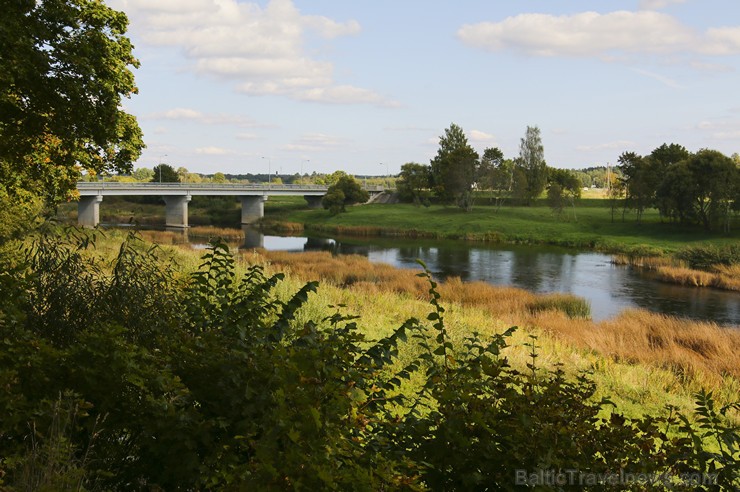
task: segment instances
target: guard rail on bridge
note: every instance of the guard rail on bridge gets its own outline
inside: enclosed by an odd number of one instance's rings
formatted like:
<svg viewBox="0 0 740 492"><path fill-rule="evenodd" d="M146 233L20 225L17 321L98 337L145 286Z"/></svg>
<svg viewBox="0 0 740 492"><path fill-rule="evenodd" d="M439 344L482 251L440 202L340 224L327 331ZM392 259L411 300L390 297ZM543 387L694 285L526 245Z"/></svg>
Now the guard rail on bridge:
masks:
<svg viewBox="0 0 740 492"><path fill-rule="evenodd" d="M255 222L264 216L264 203L270 195L303 195L310 207L316 208L320 206L321 197L326 194L328 187L321 185L278 184L186 183L135 183L113 182L78 182L77 189L80 195L78 206L78 224L93 227L99 223L99 208L104 196L162 196L166 205L166 225L170 227L188 227L188 204L192 196L238 196L242 205L241 223L246 224ZM381 193L385 190L383 186L363 186L371 194Z"/></svg>

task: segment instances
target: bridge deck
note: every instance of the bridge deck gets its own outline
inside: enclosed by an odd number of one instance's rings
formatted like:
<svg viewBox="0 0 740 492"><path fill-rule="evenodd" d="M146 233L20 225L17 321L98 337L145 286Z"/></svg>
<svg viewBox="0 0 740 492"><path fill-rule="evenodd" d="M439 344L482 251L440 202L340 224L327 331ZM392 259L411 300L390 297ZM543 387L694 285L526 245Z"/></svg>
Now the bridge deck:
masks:
<svg viewBox="0 0 740 492"><path fill-rule="evenodd" d="M168 196L198 195L215 196L253 196L286 195L319 196L325 195L329 187L322 185L263 184L230 184L199 183L195 184L185 183L130 183L108 182L79 182L76 187L81 196L140 196L145 195ZM384 191L383 186L367 186L365 190L378 193Z"/></svg>
<svg viewBox="0 0 740 492"><path fill-rule="evenodd" d="M109 182L78 182L77 189L81 195L78 204L78 223L83 226L93 227L99 224L99 208L104 196L134 196L153 195L163 197L166 207L166 225L174 227L188 227L188 204L192 196L237 196L242 204L241 224L252 223L264 217L264 201L271 195L303 195L310 207L321 207L321 197L327 193L329 187L320 185L261 184L171 183L131 183ZM384 186L373 186L364 188L372 194L384 192Z"/></svg>

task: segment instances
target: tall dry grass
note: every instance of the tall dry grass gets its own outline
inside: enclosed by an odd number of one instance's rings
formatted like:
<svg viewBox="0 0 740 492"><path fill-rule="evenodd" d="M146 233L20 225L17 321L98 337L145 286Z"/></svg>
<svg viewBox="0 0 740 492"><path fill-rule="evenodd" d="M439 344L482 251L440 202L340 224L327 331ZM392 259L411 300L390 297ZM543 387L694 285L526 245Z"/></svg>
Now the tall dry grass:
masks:
<svg viewBox="0 0 740 492"><path fill-rule="evenodd" d="M616 361L647 364L672 371L679 378L698 377L715 386L726 376L740 378L740 330L721 327L711 322L702 322L669 316L637 309L625 311L616 317L596 323L588 320L570 319L558 312L537 313L529 317L527 323L539 327L576 346L593 350Z"/></svg>
<svg viewBox="0 0 740 492"><path fill-rule="evenodd" d="M664 282L687 286L700 287L712 287L727 290L740 291L740 264L726 265L714 265L708 270L701 270L688 267L684 261L667 257L614 255L612 261L619 265L629 265L654 271L657 279Z"/></svg>
<svg viewBox="0 0 740 492"><path fill-rule="evenodd" d="M188 235L190 236L202 238L220 238L229 241L241 241L245 239L245 235L242 229L230 228L223 228L211 226L193 226L188 229Z"/></svg>
<svg viewBox="0 0 740 492"><path fill-rule="evenodd" d="M718 384L725 375L740 378L740 331L721 327L713 323L693 321L639 310L629 310L610 320L596 322L568 312L568 306L575 302L573 297L566 294L537 295L521 289L495 286L482 282L464 282L457 278L452 278L440 284L438 289L445 303L463 306L473 306L504 323L542 330L575 347L594 351L615 361L646 364L671 371L679 378L699 378L709 384ZM278 268L286 270L304 280L320 279L335 286L368 294L389 292L402 294L418 299L427 299L428 286L425 280L416 276L416 272L373 263L363 256L333 256L327 252L292 253L282 252L261 252L263 257L252 256L252 261L266 261Z"/></svg>

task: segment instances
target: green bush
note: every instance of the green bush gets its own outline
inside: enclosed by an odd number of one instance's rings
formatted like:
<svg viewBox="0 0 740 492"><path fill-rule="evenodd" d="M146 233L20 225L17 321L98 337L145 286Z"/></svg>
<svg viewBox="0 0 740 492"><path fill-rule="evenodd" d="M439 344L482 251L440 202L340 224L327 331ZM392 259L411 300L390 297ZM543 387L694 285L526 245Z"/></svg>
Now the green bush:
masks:
<svg viewBox="0 0 740 492"><path fill-rule="evenodd" d="M344 314L338 305L324 318L298 323L295 316L318 285L310 282L285 301L273 294L283 275L266 276L260 266L251 267L241 279L225 244L214 242L197 271L184 279L157 248L148 248L133 235L124 242L112 266L94 258L95 233L42 234L30 250L27 259L0 269L0 483L2 490L68 489L103 490L297 490L509 490L517 487L518 470L526 472L579 470L584 473L716 473L719 486L729 491L738 485L740 453L737 428L729 425L725 413L738 406L715 410L711 394L698 394L697 425L679 414L630 420L617 413L608 400L594 399L595 386L585 375L569 381L561 370L538 369L536 339L530 340L531 361L524 373L511 368L504 354L513 328L488 340L474 333L458 346L449 340L436 283L430 279L431 310L426 322L411 318L385 338L370 341L361 334L357 317ZM592 490L610 489L606 484L593 484ZM582 484L561 489L583 490ZM633 487L620 483L614 490Z"/></svg>
<svg viewBox="0 0 740 492"><path fill-rule="evenodd" d="M681 250L676 253L677 258L685 262L692 268L702 270L709 270L716 265L729 265L740 264L740 244L729 244L724 246L704 245L688 247Z"/></svg>

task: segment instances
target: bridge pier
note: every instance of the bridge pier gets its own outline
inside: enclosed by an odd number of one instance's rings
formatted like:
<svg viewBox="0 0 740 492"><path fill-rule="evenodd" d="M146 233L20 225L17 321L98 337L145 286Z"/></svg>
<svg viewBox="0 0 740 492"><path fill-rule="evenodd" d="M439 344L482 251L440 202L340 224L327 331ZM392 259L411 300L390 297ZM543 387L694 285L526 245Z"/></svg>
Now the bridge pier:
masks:
<svg viewBox="0 0 740 492"><path fill-rule="evenodd" d="M103 199L103 195L94 195L90 196L80 196L78 203L78 225L85 227L96 227L99 223L99 206Z"/></svg>
<svg viewBox="0 0 740 492"><path fill-rule="evenodd" d="M187 195L183 196L163 196L166 206L166 227L184 228L188 228L188 203L191 199L191 195Z"/></svg>
<svg viewBox="0 0 740 492"><path fill-rule="evenodd" d="M243 230L245 236L245 240L242 246L245 249L264 248L264 235L260 231L248 226L243 226L242 230Z"/></svg>
<svg viewBox="0 0 740 492"><path fill-rule="evenodd" d="M264 217L264 202L269 198L265 195L259 195L257 196L244 196L240 197L242 205L241 222L243 224L252 224Z"/></svg>
<svg viewBox="0 0 740 492"><path fill-rule="evenodd" d="M308 207L312 209L317 209L322 207L322 200L323 196L308 195L304 195L304 198L308 204Z"/></svg>

